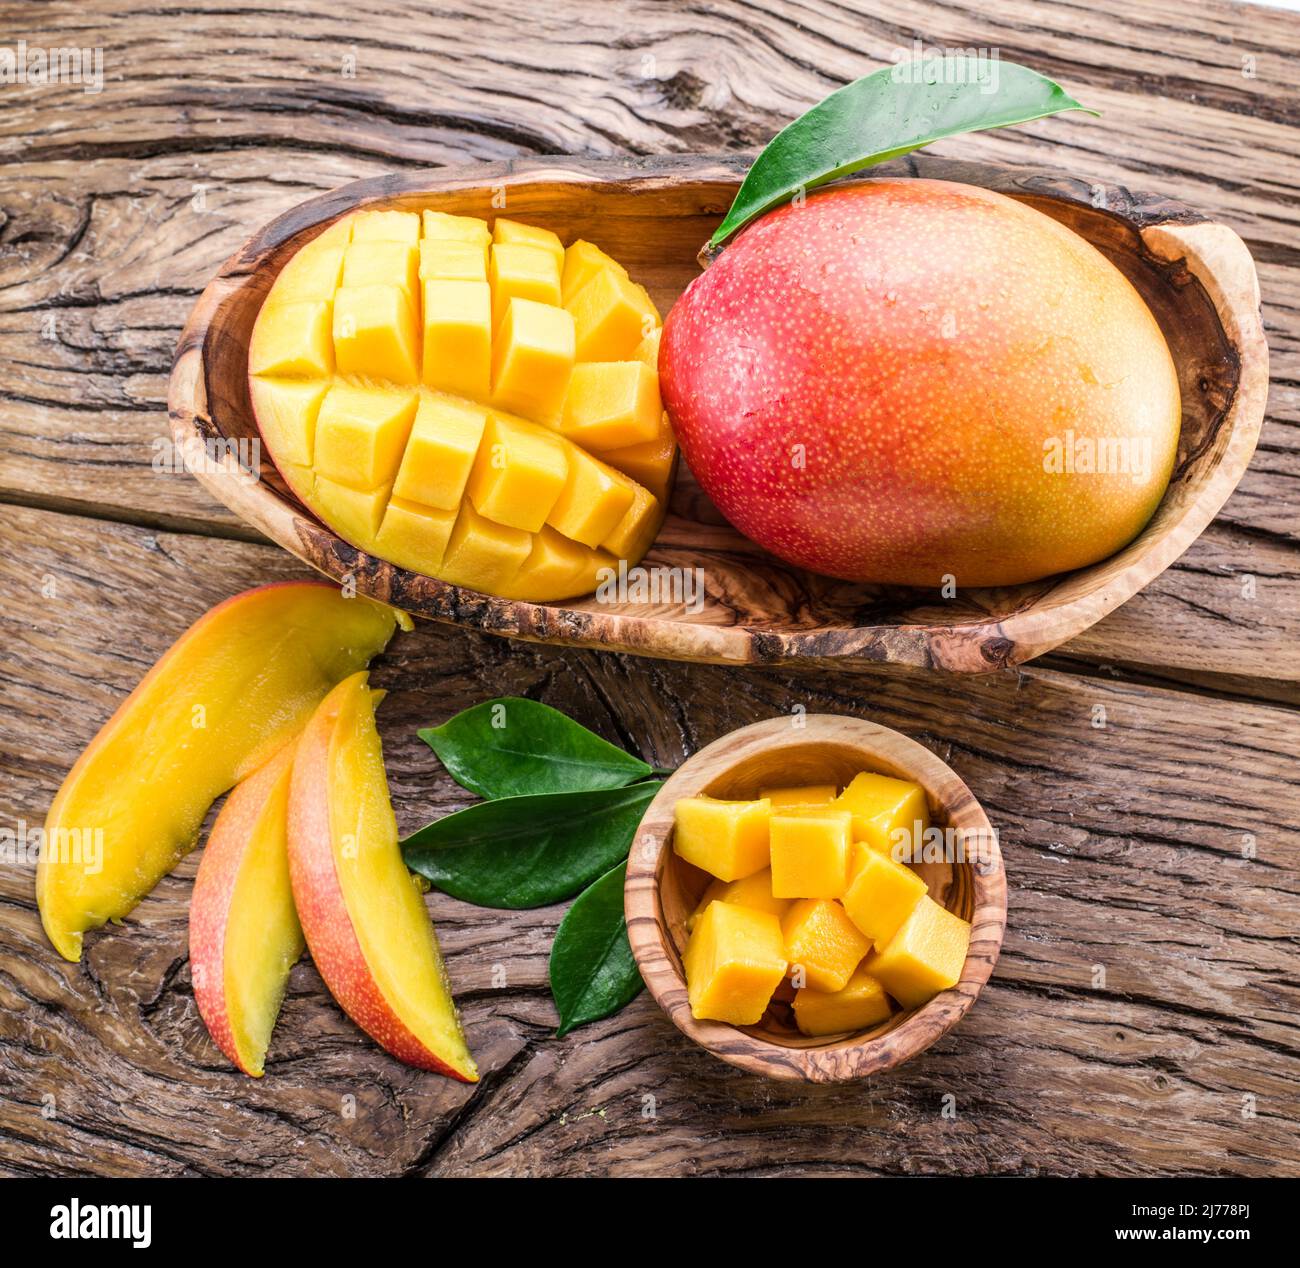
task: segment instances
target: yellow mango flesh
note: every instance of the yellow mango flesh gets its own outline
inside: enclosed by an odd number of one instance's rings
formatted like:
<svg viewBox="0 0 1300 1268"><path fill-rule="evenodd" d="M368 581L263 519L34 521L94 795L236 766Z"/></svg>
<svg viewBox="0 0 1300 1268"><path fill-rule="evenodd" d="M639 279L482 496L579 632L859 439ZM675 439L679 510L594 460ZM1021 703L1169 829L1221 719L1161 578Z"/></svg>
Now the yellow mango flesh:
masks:
<svg viewBox="0 0 1300 1268"><path fill-rule="evenodd" d="M969 948L970 925L925 895L883 950L871 955L865 967L904 1008L918 1008L939 992L953 986L959 981Z"/></svg>
<svg viewBox="0 0 1300 1268"><path fill-rule="evenodd" d="M717 1020L739 1025L758 1023L787 969L780 923L773 914L714 900L697 921L683 957L690 1005L695 1018Z"/></svg>
<svg viewBox="0 0 1300 1268"><path fill-rule="evenodd" d="M912 848L920 846L925 829L930 825L924 790L917 784L871 772L862 772L854 778L837 800L837 804L852 814L854 838L891 855L898 861L906 861L912 857Z"/></svg>
<svg viewBox="0 0 1300 1268"><path fill-rule="evenodd" d="M790 900L775 897L772 892L772 882L770 869L766 868L742 879L730 882L715 879L709 886L688 922L690 930L712 901L720 901L772 914L781 919L792 904Z"/></svg>
<svg viewBox="0 0 1300 1268"><path fill-rule="evenodd" d="M760 795L767 798L771 802L774 811L799 806L823 805L835 800L838 790L835 784L821 784L778 788L762 790Z"/></svg>
<svg viewBox="0 0 1300 1268"><path fill-rule="evenodd" d="M387 643L397 623L393 610L360 598L347 599L323 583L293 583L263 587L234 597L202 617L160 659L88 746L60 787L46 819L46 846L38 866L36 889L43 924L53 945L69 961L80 958L83 932L126 915L193 846L211 802L265 762L300 730L318 703L336 683L367 664Z"/></svg>
<svg viewBox="0 0 1300 1268"><path fill-rule="evenodd" d="M880 949L891 939L927 891L926 883L917 874L884 853L860 842L855 848L850 884L843 897L843 904L849 916L862 933Z"/></svg>
<svg viewBox="0 0 1300 1268"><path fill-rule="evenodd" d="M287 850L287 809L293 756L289 751L251 829L231 898L224 945L224 992L233 1041L249 1074L260 1075L291 970L306 946L292 897Z"/></svg>
<svg viewBox="0 0 1300 1268"><path fill-rule="evenodd" d="M546 602L591 592L605 566L638 563L659 532L678 452L659 397L657 366L659 315L646 294L618 264L588 242L565 248L554 232L501 217L495 223L431 210L361 212L340 220L292 257L271 289L255 324L249 348L250 395L264 443L290 487L317 516L355 546L409 569L499 596Z"/></svg>
<svg viewBox="0 0 1300 1268"><path fill-rule="evenodd" d="M347 912L370 977L392 1011L417 1040L469 1079L477 1077L451 994L436 934L423 900L403 860L384 769L381 744L374 720L374 700L361 675L341 693L338 716L329 743L329 821L335 869Z"/></svg>
<svg viewBox="0 0 1300 1268"><path fill-rule="evenodd" d="M851 815L831 806L793 806L785 810L772 812L770 823L770 854L774 895L785 898L837 899L843 895L847 884L851 841Z"/></svg>
<svg viewBox="0 0 1300 1268"><path fill-rule="evenodd" d="M683 859L722 880L728 882L744 878L769 866L769 832L770 804L762 799L750 801L725 801L702 796L679 800L675 805L674 850Z"/></svg>
<svg viewBox="0 0 1300 1268"><path fill-rule="evenodd" d="M860 966L842 989L832 992L820 991L808 986L796 992L792 1006L799 1031L810 1036L820 1036L865 1030L887 1020L891 1014L890 1002L881 984Z"/></svg>
<svg viewBox="0 0 1300 1268"><path fill-rule="evenodd" d="M843 988L870 949L870 942L861 934L838 902L824 899L802 899L792 905L782 920L781 927L788 961L797 985L806 985L822 991L837 991Z"/></svg>

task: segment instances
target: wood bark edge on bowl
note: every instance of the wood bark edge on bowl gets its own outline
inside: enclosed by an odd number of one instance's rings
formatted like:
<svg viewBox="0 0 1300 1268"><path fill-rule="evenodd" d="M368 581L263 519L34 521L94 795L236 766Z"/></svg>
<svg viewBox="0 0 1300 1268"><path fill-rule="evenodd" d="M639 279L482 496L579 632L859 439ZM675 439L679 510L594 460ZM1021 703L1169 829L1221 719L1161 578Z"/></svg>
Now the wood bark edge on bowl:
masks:
<svg viewBox="0 0 1300 1268"><path fill-rule="evenodd" d="M625 912L632 951L649 992L681 1032L721 1059L752 1073L785 1080L841 1082L891 1070L926 1049L961 1021L990 977L1000 949L1006 922L1006 880L996 835L975 796L950 767L923 745L893 730L859 718L833 715L774 718L736 730L698 751L667 780L647 810L632 845L625 885ZM977 835L984 848L979 863L958 863L949 904L972 923L970 948L959 983L916 1010L896 1014L888 1024L860 1035L812 1038L723 1023L697 1020L690 1010L682 962L685 939L683 920L699 894L679 892L681 870L689 868L672 852L673 807L678 799L706 792L722 796L755 796L759 783L828 782L828 760L841 783L863 768L912 780L924 787L934 823Z"/></svg>
<svg viewBox="0 0 1300 1268"><path fill-rule="evenodd" d="M1121 268L1152 307L1174 354L1184 398L1183 432L1173 481L1151 523L1127 548L1090 568L1022 586L961 592L954 598L832 581L785 566L730 529L684 471L649 564L704 569L708 598L698 614L677 605L613 604L590 599L561 605L539 605L496 599L393 566L344 542L296 502L272 469L251 483L229 453L197 465L196 478L245 521L326 575L419 615L525 639L700 662L835 665L894 662L959 671L986 671L1024 662L1088 628L1167 568L1203 531L1238 483L1252 455L1264 415L1268 368L1254 261L1236 233L1171 200L1046 172L947 160L921 154L873 169L872 175L912 175L969 182L1017 197L1081 232ZM263 228L221 269L196 304L178 345L169 390L169 419L177 446L255 438L246 380L248 335L270 283L293 251L342 214L370 205L438 206L483 215L494 215L504 192L510 214L598 242L626 264L665 309L696 272L695 253L727 207L748 161L737 156L616 161L561 158L408 172L357 182L299 205Z"/></svg>

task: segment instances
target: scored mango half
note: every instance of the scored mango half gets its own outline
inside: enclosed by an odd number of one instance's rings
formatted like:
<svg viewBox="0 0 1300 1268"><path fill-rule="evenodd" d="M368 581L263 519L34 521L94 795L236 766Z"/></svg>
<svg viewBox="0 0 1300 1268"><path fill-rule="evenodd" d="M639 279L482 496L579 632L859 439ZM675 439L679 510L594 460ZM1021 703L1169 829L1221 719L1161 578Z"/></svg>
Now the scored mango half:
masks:
<svg viewBox="0 0 1300 1268"><path fill-rule="evenodd" d="M556 233L507 219L485 220L434 211L361 211L336 222L287 261L255 323L249 349L250 397L262 438L289 487L322 521L353 545L405 568L504 598L546 602L590 593L604 568L640 561L662 523L678 450L660 399L657 365L661 318L645 290L597 246L580 240L565 248Z"/></svg>

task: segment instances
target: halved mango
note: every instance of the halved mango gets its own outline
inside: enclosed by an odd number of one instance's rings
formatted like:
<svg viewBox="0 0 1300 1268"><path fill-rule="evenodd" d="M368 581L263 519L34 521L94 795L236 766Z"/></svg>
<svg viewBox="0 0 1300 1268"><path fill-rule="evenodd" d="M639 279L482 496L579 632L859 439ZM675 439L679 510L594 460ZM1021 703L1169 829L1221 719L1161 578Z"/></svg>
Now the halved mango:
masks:
<svg viewBox="0 0 1300 1268"><path fill-rule="evenodd" d="M293 896L314 963L337 1001L357 1024L389 1052L406 1063L471 1083L478 1078L452 999L437 938L422 899L402 859L366 674L358 673L340 682L315 711L298 745L294 761L288 816L288 855Z"/></svg>
<svg viewBox="0 0 1300 1268"><path fill-rule="evenodd" d="M61 786L47 815L45 847L37 869L37 899L46 933L62 956L77 961L85 931L125 916L194 845L204 817L215 798L259 768L300 730L317 704L335 684L364 665L388 643L398 620L393 610L362 598L347 599L325 583L297 582L266 586L237 595L204 615L157 662L84 751Z"/></svg>
<svg viewBox="0 0 1300 1268"><path fill-rule="evenodd" d="M250 345L250 395L266 447L290 487L319 518L358 548L453 583L507 597L544 603L592 591L610 564L639 562L660 529L676 464L676 443L659 399L657 368L659 317L643 288L593 243L576 243L568 251L551 230L499 217L491 230L484 220L443 212L377 208L342 218L288 261L263 305ZM503 467L494 462L502 426L528 438ZM584 321L586 353L578 353L575 313Z"/></svg>

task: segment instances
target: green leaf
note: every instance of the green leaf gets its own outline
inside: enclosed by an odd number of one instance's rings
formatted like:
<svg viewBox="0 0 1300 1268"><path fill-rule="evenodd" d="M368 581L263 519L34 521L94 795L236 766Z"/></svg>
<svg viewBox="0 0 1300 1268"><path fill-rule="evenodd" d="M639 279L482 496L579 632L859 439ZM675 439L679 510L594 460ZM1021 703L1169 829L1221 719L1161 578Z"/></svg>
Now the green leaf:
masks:
<svg viewBox="0 0 1300 1268"><path fill-rule="evenodd" d="M626 857L632 839L649 803L661 785L657 780L622 788L509 797L477 804L422 827L401 843L407 867L427 878L436 887L456 897L486 907L518 909L536 907L571 897Z"/></svg>
<svg viewBox="0 0 1300 1268"><path fill-rule="evenodd" d="M626 868L625 860L590 885L575 901L557 931L550 958L549 971L551 987L560 1018L557 1037L561 1037L578 1026L603 1018L621 1009L639 993L643 985L628 939L624 915L623 891Z"/></svg>
<svg viewBox="0 0 1300 1268"><path fill-rule="evenodd" d="M521 698L499 698L464 710L439 727L418 731L460 785L488 799L534 794L620 788L653 773L649 765L611 744L557 710L539 702Z"/></svg>
<svg viewBox="0 0 1300 1268"><path fill-rule="evenodd" d="M757 216L804 190L915 150L944 137L1018 124L1069 110L1087 110L1051 80L1017 63L966 58L939 66L925 57L882 69L840 88L781 131L759 155L709 244L713 248ZM966 83L923 83L927 64L942 71L955 65L967 67Z"/></svg>

